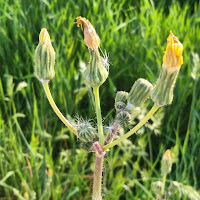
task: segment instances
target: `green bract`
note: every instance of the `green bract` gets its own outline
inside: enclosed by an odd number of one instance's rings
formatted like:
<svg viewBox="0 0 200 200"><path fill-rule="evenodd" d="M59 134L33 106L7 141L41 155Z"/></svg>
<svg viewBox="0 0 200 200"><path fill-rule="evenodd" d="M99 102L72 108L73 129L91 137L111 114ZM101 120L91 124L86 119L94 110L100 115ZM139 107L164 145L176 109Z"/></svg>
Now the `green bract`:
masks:
<svg viewBox="0 0 200 200"><path fill-rule="evenodd" d="M104 83L108 76L108 72L107 70L102 63L100 55L98 48L94 50L89 49L90 55L90 60L88 65L84 73L84 77L86 82L92 87L98 87L102 85Z"/></svg>
<svg viewBox="0 0 200 200"><path fill-rule="evenodd" d="M130 92L129 92L128 96L127 100L128 98L128 106L135 107L140 107L149 96L150 92L153 87L151 83L148 81L144 79L141 78L137 80L133 85Z"/></svg>
<svg viewBox="0 0 200 200"><path fill-rule="evenodd" d="M37 78L41 81L52 80L55 74L54 68L55 62L55 52L53 47L52 47L49 35L46 29L43 28L40 33L39 39L39 43L37 47L36 48L34 58L35 65L34 66L34 73Z"/></svg>

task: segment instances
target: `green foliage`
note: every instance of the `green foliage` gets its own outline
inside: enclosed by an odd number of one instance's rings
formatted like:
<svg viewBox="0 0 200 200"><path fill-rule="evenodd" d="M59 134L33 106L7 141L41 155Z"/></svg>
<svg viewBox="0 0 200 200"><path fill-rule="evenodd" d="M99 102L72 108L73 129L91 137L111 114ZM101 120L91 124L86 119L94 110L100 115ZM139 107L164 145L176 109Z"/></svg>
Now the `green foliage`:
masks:
<svg viewBox="0 0 200 200"><path fill-rule="evenodd" d="M177 36L184 46L184 62L177 80L172 105L164 108L144 127L133 137L107 152L105 164L103 190L106 199L154 199L150 184L160 178L160 162L165 149L174 147L176 153L172 173L166 178L181 183L181 190L171 199L198 199L200 184L199 158L200 154L200 93L199 86L200 66L199 62L200 26L200 5L197 1L192 4L187 0L180 6L177 1L171 1L167 4L164 0L154 5L153 1L144 0L140 1L123 0L119 1L81 0L68 1L54 0L0 0L0 143L0 199L55 199L82 199L86 200L91 198L93 159L93 155L79 149L80 143L64 126L55 115L49 105L39 82L33 75L33 58L40 30L45 26L51 36L53 46L56 52L55 77L51 82L52 93L58 106L67 118L73 117L78 113L81 117L95 118L94 106L90 90L86 92L81 72L89 60L89 53L83 42L82 33L74 24L76 17L81 15L89 19L94 26L101 40L101 48L109 52L111 64L108 81L104 83L100 90L102 110L103 116L107 116L103 123L108 124L113 108L116 90L121 90L129 92L135 80L141 77L146 79L155 84L161 68L163 53L170 30ZM24 135L33 151L33 156L22 139ZM142 114L138 114L134 120L135 124ZM148 108L144 106L144 111Z"/></svg>

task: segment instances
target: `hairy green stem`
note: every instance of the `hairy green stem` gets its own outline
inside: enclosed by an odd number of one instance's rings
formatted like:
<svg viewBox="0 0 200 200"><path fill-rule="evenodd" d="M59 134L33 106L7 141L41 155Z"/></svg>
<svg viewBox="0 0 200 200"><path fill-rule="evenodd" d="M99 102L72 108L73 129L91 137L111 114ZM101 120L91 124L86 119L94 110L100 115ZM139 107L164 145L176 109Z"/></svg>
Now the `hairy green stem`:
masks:
<svg viewBox="0 0 200 200"><path fill-rule="evenodd" d="M98 156L97 154L96 156L95 167L94 171L93 188L93 193L92 200L102 200L101 190L102 180L102 173L103 165L104 155Z"/></svg>
<svg viewBox="0 0 200 200"><path fill-rule="evenodd" d="M142 120L132 129L124 135L118 139L104 146L103 149L106 150L118 144L129 137L133 134L145 124L158 109L160 106L155 104L154 105L148 113L143 120Z"/></svg>
<svg viewBox="0 0 200 200"><path fill-rule="evenodd" d="M43 84L43 87L45 91L47 98L50 104L54 111L60 119L69 129L71 131L77 136L78 136L78 134L76 130L70 123L62 114L56 105L52 97L51 92L50 93L48 82L50 81L45 81L41 84Z"/></svg>
<svg viewBox="0 0 200 200"><path fill-rule="evenodd" d="M99 87L93 87L93 91L95 99L96 114L97 118L98 129L99 137L99 143L102 145L104 145L104 138L103 129L102 120L101 111L100 104L99 91Z"/></svg>

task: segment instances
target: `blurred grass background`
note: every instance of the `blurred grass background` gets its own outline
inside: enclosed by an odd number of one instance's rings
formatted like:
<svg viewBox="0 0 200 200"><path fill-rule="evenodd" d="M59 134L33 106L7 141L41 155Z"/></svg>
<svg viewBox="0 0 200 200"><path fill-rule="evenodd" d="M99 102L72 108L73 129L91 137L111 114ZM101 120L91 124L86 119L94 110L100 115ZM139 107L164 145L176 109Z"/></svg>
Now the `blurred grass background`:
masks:
<svg viewBox="0 0 200 200"><path fill-rule="evenodd" d="M66 1L56 0L0 0L0 199L91 199L91 193L94 156L80 148L80 142L66 129L53 112L48 103L41 84L33 75L33 60L34 50L38 42L39 31L44 27L48 29L56 54L55 77L51 82L50 87L56 103L66 117L80 116L84 118L96 120L90 91L84 85L81 72L89 60L89 54L87 48L84 44L82 31L74 25L76 16L83 16L89 19L94 26L101 39L101 48L109 53L111 64L109 78L100 90L102 113L105 118L104 123L108 125L110 120L114 114L113 110L114 98L117 90L129 91L134 81L141 77L155 83L161 69L163 52L166 46L166 39L171 29L184 45L184 62L179 75L175 89L173 102L171 106L164 107L146 126L128 140L110 150L106 155L103 188L104 199L110 200L115 199L151 199L155 198L151 191L151 183L156 180L160 180L160 161L165 150L173 147L173 157L174 163L171 174L167 177L167 186L170 180L175 180L181 183L181 190L170 199L200 199L198 191L200 187L200 98L199 81L200 69L199 59L200 49L200 1L163 1L143 0L139 1L123 0L118 1L104 0L70 0ZM36 157L32 157L21 136L23 132ZM149 104L140 109L136 121L143 116Z"/></svg>

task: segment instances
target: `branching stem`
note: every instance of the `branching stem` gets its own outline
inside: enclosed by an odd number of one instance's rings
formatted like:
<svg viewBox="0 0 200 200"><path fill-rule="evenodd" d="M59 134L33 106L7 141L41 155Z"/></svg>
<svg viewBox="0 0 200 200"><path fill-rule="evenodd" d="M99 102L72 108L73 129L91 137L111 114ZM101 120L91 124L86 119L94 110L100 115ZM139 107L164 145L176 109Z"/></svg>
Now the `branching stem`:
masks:
<svg viewBox="0 0 200 200"><path fill-rule="evenodd" d="M118 144L129 137L142 127L151 117L158 109L161 106L159 106L155 104L154 105L148 113L143 120L142 120L132 129L124 135L118 139L104 146L103 149L106 150Z"/></svg>

